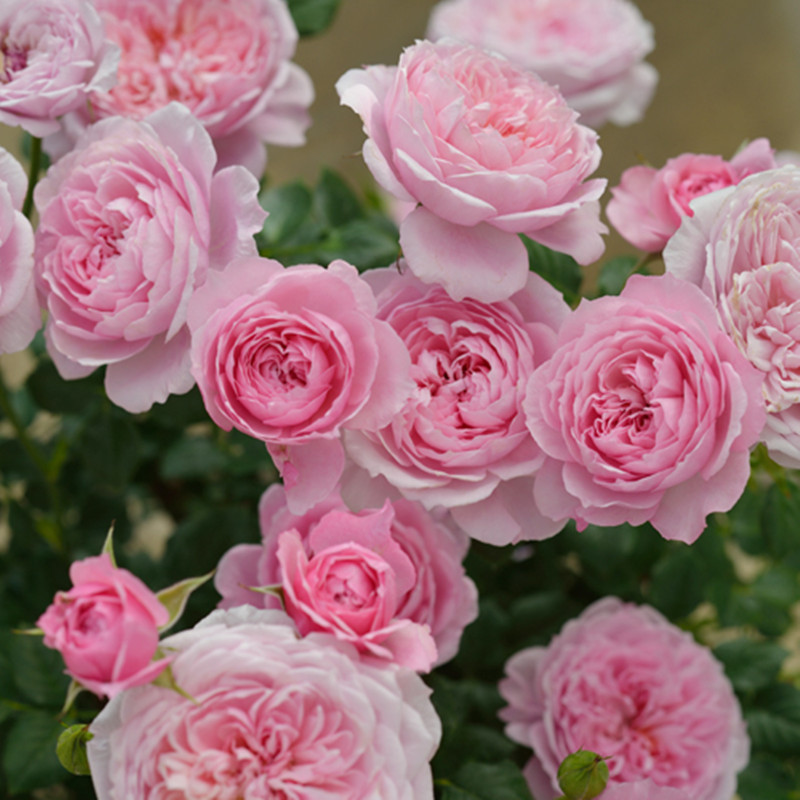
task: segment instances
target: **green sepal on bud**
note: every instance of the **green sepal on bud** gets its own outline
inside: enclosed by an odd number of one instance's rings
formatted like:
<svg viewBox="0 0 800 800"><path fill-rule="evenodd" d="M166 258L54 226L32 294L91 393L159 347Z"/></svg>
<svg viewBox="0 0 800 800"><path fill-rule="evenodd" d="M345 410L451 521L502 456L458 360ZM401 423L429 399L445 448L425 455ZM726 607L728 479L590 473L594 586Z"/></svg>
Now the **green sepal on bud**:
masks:
<svg viewBox="0 0 800 800"><path fill-rule="evenodd" d="M88 730L88 725L76 724L65 729L59 737L56 747L57 756L62 766L71 773L77 775L89 775L90 771L86 748L86 743L94 737Z"/></svg>
<svg viewBox="0 0 800 800"><path fill-rule="evenodd" d="M565 758L559 766L557 777L560 788L566 800L590 800L601 794L606 787L609 776L609 770L604 758L591 751L580 750Z"/></svg>
<svg viewBox="0 0 800 800"><path fill-rule="evenodd" d="M213 577L214 570L205 575L193 578L189 578L179 582L156 593L157 598L166 608L169 613L169 619L166 624L160 627L159 631L163 633L174 625L180 617L184 610L189 597L193 592Z"/></svg>

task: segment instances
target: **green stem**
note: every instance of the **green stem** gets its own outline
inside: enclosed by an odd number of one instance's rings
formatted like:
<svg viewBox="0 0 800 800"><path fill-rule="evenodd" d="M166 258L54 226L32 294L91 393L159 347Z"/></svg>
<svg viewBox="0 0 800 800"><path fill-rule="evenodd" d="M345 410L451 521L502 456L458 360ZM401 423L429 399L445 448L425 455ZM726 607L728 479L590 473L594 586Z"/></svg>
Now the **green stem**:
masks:
<svg viewBox="0 0 800 800"><path fill-rule="evenodd" d="M14 429L20 443L45 481L53 510L54 519L52 528L39 530L42 535L54 549L60 552L64 551L63 531L61 522L62 514L60 496L51 465L46 459L38 446L29 435L19 416L14 408L4 382L0 379L0 409Z"/></svg>
<svg viewBox="0 0 800 800"><path fill-rule="evenodd" d="M29 175L28 186L22 209L23 215L30 220L33 207L33 197L34 189L38 180L42 159L42 140L37 137L32 137L31 142L31 149L29 167Z"/></svg>

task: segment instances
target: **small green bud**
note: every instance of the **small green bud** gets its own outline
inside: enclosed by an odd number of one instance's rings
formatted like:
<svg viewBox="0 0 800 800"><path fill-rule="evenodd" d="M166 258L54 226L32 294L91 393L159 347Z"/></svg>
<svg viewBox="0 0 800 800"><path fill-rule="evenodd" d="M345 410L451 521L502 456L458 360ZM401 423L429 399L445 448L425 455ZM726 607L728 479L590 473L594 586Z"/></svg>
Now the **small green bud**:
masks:
<svg viewBox="0 0 800 800"><path fill-rule="evenodd" d="M601 794L606 787L609 776L609 770L604 758L590 751L580 750L564 759L558 769L557 777L560 788L564 794L566 800L590 800Z"/></svg>
<svg viewBox="0 0 800 800"><path fill-rule="evenodd" d="M90 771L86 749L86 744L93 736L88 729L88 725L75 724L67 728L61 733L56 746L57 757L62 765L70 772L77 775L89 775Z"/></svg>

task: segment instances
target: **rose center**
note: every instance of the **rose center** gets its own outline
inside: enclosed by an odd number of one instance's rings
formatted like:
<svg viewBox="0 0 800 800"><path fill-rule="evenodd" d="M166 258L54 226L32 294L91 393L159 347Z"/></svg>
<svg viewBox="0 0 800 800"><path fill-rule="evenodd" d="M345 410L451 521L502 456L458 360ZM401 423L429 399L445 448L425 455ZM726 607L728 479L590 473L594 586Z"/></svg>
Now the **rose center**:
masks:
<svg viewBox="0 0 800 800"><path fill-rule="evenodd" d="M0 82L5 83L9 81L13 78L15 73L27 67L28 53L27 49L5 43L0 48Z"/></svg>

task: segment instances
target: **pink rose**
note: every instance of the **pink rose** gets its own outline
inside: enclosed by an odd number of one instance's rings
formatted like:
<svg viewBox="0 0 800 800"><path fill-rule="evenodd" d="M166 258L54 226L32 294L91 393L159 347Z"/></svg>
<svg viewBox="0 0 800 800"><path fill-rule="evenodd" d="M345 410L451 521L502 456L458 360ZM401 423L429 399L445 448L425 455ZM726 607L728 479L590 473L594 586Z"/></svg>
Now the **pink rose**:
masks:
<svg viewBox="0 0 800 800"><path fill-rule="evenodd" d="M694 215L690 204L695 198L739 183L746 175L774 168L776 164L774 152L767 139L762 138L749 143L729 163L714 155L697 155L689 153L668 160L663 168L657 169L647 166L635 166L623 172L619 186L612 188L612 197L605 212L612 224L624 238L639 249L649 252L660 252L680 225L683 217Z"/></svg>
<svg viewBox="0 0 800 800"><path fill-rule="evenodd" d="M536 73L544 80L557 87L569 105L581 114L581 122L597 128L608 120L622 126L639 121L653 94L658 78L657 71L643 60L653 48L652 28L642 17L635 5L627 0L444 0L434 7L429 23L428 36L432 39L451 37L503 55L519 67Z"/></svg>
<svg viewBox="0 0 800 800"><path fill-rule="evenodd" d="M498 689L509 705L500 712L510 738L533 749L536 757L525 771L537 799L550 800L558 795L557 770L563 758L582 747L606 757L611 779L601 798L619 800L730 800L736 790L736 775L749 761L749 743L739 705L720 664L707 649L649 607L626 604L615 598L603 598L566 625L547 647L532 647L515 654L506 665L506 676ZM672 788L674 792L659 791L656 787Z"/></svg>
<svg viewBox="0 0 800 800"><path fill-rule="evenodd" d="M44 644L59 651L64 659L68 674L83 686L98 695L112 697L125 689L150 682L162 672L171 659L167 657L152 661L158 647L159 627L168 623L169 613L147 586L128 571L114 567L107 553L72 563L69 574L74 587L66 592L58 592L53 602L37 621L37 625L44 633Z"/></svg>
<svg viewBox="0 0 800 800"><path fill-rule="evenodd" d="M388 526L392 549L398 547L411 564L416 575L412 584L397 591L393 618L411 621L429 628L438 652L437 665L447 662L456 655L463 629L478 616L477 591L472 581L466 576L462 563L468 548L469 539L441 514L435 518L416 503L400 499L390 504L393 514ZM342 516L347 509L338 494L333 494L302 516L292 515L288 508L284 488L276 483L263 494L259 509L263 545L239 545L229 551L220 562L215 577L215 585L223 598L219 605L224 608L245 604L276 608L281 604L273 595L254 592L249 588L282 584L282 572L278 557L278 541L283 532L290 530L298 533L306 553L311 553L310 539L315 530L330 513L337 512ZM375 521L377 511L370 509L352 517L357 524L362 517Z"/></svg>
<svg viewBox="0 0 800 800"><path fill-rule="evenodd" d="M257 202L257 182L240 166L214 173L216 158L209 136L185 108L174 103L141 122L113 117L90 127L73 152L53 165L36 188L35 199L40 218L35 249L38 291L49 313L46 331L49 351L63 378L83 377L105 363L108 398L132 413L146 410L155 402L163 402L169 394L187 392L193 384L189 366L189 333L185 323L188 300L210 271L220 269L234 256L255 253L254 233L260 229L264 214Z"/></svg>
<svg viewBox="0 0 800 800"><path fill-rule="evenodd" d="M415 390L386 426L374 431L348 431L344 442L349 457L373 477L383 478L405 497L420 501L426 508L448 507L457 523L473 537L496 544L553 535L561 526L540 514L533 500L533 480L544 455L527 432L522 404L526 384L534 369L552 354L557 330L570 311L560 294L536 274L529 273L525 288L509 299L490 304L469 299L457 303L439 287L425 285L410 275L400 275L393 269L369 271L366 276L378 294L379 317L387 321L409 349ZM346 495L354 490L348 481Z"/></svg>
<svg viewBox="0 0 800 800"><path fill-rule="evenodd" d="M27 186L27 179L21 165L4 149L0 148L0 353L17 352L27 348L42 324L41 314L35 293L33 265L34 235L30 222L21 212Z"/></svg>
<svg viewBox="0 0 800 800"><path fill-rule="evenodd" d="M598 200L607 181L585 179L597 168L601 155L595 131L576 123L576 115L555 90L539 78L477 48L450 42L420 42L404 51L398 67L377 66L349 71L336 84L342 102L361 115L368 138L362 153L378 184L401 200L421 203L400 223L400 242L411 271L424 282L442 284L455 300L469 297L489 302L505 299L524 287L528 271L527 252L516 234L523 233L542 244L571 254L583 264L597 259L604 250Z"/></svg>
<svg viewBox="0 0 800 800"><path fill-rule="evenodd" d="M400 339L387 323L376 319L376 298L352 265L336 260L326 268L315 265L298 265L287 268L272 260L255 258L235 261L222 273L212 275L190 304L189 323L192 333L192 369L211 419L226 431L235 428L268 444L287 485L291 508L298 514L326 496L338 482L345 461L339 439L343 429L376 429L388 423L401 406L411 388L408 355Z"/></svg>
<svg viewBox="0 0 800 800"><path fill-rule="evenodd" d="M158 800L244 798L255 800L290 797L294 800L434 800L429 762L438 744L441 726L429 699L430 691L414 672L391 666L375 667L359 660L354 649L322 633L298 639L287 617L279 612L242 607L229 612L216 611L194 628L166 638L163 645L175 654L172 669L176 683L191 697L152 686L131 690L114 699L92 723L88 754L97 800Z"/></svg>
<svg viewBox="0 0 800 800"><path fill-rule="evenodd" d="M651 523L664 537L691 543L701 534L708 513L730 509L744 490L749 474L749 449L756 441L766 418L761 397L762 378L716 324L713 306L701 292L671 276L651 277L633 276L620 296L583 302L561 329L556 353L532 375L524 405L531 434L548 457L537 477L535 492L539 508L556 520L570 515L582 527L589 523L607 525Z"/></svg>
<svg viewBox="0 0 800 800"><path fill-rule="evenodd" d="M57 118L86 104L91 91L108 89L115 83L119 49L106 40L101 20L92 4L86 0L38 0L32 3L25 0L3 0L0 12L0 122L13 126L20 126L33 136L41 137L59 130Z"/></svg>
<svg viewBox="0 0 800 800"><path fill-rule="evenodd" d="M308 74L291 61L299 37L285 0L94 0L106 26L107 36L122 49L117 85L111 91L93 92L91 110L85 109L65 123L67 135L94 119L118 115L140 120L174 100L183 104L198 118L214 140L221 166L244 164L259 178L267 165L264 143L294 146L303 144L309 121L308 108L313 99L313 88ZM52 142L55 152L64 151L67 142Z"/></svg>
<svg viewBox="0 0 800 800"><path fill-rule="evenodd" d="M664 261L669 273L699 286L715 306L718 320L750 363L764 375L763 396L767 411L767 421L760 438L768 447L770 455L776 462L791 468L800 467L800 169L789 166L749 176L736 187L701 198L693 204L694 216L686 219L665 250Z"/></svg>

